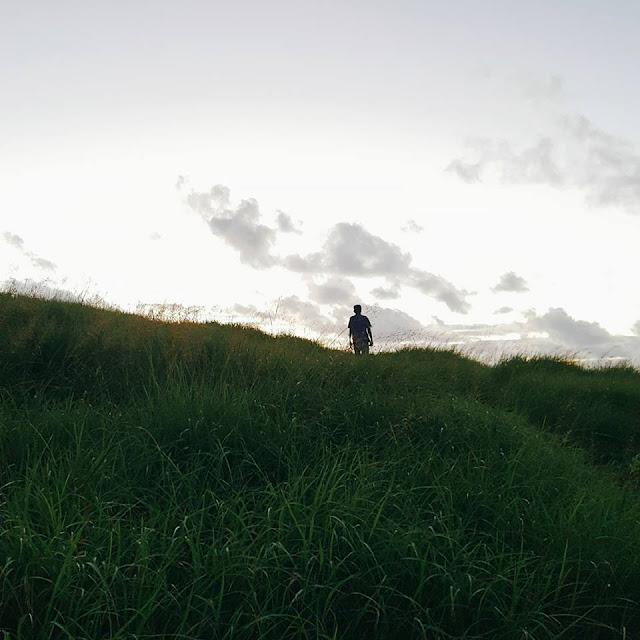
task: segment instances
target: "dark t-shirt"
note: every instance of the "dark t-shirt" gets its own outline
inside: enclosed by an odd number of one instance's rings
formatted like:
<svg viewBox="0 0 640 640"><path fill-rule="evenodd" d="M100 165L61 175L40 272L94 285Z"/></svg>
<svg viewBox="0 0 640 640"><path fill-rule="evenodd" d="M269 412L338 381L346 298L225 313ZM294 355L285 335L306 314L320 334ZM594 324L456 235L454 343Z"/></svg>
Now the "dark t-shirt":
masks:
<svg viewBox="0 0 640 640"><path fill-rule="evenodd" d="M366 339L368 338L366 329L371 327L371 323L367 317L363 315L355 315L350 318L349 322L348 327L351 331L351 334L357 339Z"/></svg>

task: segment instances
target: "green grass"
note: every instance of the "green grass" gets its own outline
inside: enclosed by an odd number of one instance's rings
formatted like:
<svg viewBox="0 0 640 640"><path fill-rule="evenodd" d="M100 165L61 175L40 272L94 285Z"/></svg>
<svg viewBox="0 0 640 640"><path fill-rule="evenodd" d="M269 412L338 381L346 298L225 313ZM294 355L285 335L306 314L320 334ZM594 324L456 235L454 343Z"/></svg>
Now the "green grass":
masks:
<svg viewBox="0 0 640 640"><path fill-rule="evenodd" d="M640 502L638 492L639 374L631 369L584 370L557 359L512 359L492 368L445 350L408 350L358 359L291 336L275 338L237 326L162 323L89 306L0 294L0 629L6 638L487 638L640 638Z"/></svg>

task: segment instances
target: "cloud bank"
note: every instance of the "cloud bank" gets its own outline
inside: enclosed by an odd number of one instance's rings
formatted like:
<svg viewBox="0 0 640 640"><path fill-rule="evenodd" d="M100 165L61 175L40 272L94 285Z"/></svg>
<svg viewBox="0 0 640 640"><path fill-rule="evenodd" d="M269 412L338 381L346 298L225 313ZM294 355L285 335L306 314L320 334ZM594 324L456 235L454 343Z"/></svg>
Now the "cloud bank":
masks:
<svg viewBox="0 0 640 640"><path fill-rule="evenodd" d="M375 344L382 349L396 349L406 347L454 347L475 358L491 362L515 355L558 355L582 361L586 364L627 361L640 365L640 335L632 336L613 335L597 323L575 319L562 308L550 308L544 313L527 312L523 320L503 323L447 324L435 317L423 321L400 310L374 304L364 306L363 312L371 319ZM300 333L302 328L312 329L328 346L345 346L347 321L352 312L349 304L333 306L328 315L324 314L319 304L293 296L271 302L268 312L253 306L236 305L235 311L251 322L268 329L273 328L275 319L290 333Z"/></svg>
<svg viewBox="0 0 640 640"><path fill-rule="evenodd" d="M585 358L600 358L640 359L640 336L614 336L597 323L572 318L563 308L553 308L542 314L527 312L523 320L490 324L446 324L440 320L413 317L401 310L379 305L375 302L398 298L403 288L410 288L445 304L451 310L464 314L470 309L467 297L471 294L438 275L416 268L410 253L355 223L340 222L331 226L317 250L306 253L281 254L278 250L281 235L302 232L285 212L278 212L271 224L265 222L256 201L248 198L232 206L228 187L217 185L208 191L188 193L185 200L191 210L201 216L210 231L237 252L241 261L256 269L279 268L298 275L307 289L306 300L293 294L273 302L268 312L252 306L236 305L232 311L248 321L267 328L279 326L290 332L305 328L326 339L341 340L354 302L362 303L373 324L375 337L388 348L431 345L472 347L472 355L504 353L578 353ZM556 169L552 143L543 142L530 155L524 155L511 168L530 179L563 182L562 171ZM492 288L493 292L523 293L529 290L526 280L514 271L503 273ZM377 279L378 285L371 289L369 300L358 295L359 286L353 284L356 279ZM515 313L514 308L503 306L494 311L496 315ZM640 320L632 329L640 335Z"/></svg>
<svg viewBox="0 0 640 640"><path fill-rule="evenodd" d="M257 201L253 199L242 200L236 207L231 206L229 188L218 184L205 192L190 191L186 196L186 204L205 220L211 232L237 251L241 262L257 269L279 267L306 278L339 279L382 277L387 283L387 291L397 291L402 286L410 287L447 305L451 311L465 314L471 307L465 298L470 294L440 276L412 267L412 256L398 246L371 233L358 224L341 222L330 227L321 250L312 253L281 256L276 253L278 238L285 233L301 233L287 213L279 212L274 226L264 225ZM336 291L336 302L344 300L347 291L353 291L353 286L343 285L342 289ZM321 295L320 290L312 287L315 296ZM179 181L179 190L184 189L184 182Z"/></svg>

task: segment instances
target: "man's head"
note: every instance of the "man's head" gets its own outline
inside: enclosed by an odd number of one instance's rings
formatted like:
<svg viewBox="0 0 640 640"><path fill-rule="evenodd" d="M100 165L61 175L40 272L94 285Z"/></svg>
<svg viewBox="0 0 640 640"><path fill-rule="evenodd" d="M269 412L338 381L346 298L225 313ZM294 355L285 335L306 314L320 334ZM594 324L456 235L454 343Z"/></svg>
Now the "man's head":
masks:
<svg viewBox="0 0 640 640"><path fill-rule="evenodd" d="M357 304L355 305L354 305L353 309L356 314L361 314L362 309L361 305Z"/></svg>

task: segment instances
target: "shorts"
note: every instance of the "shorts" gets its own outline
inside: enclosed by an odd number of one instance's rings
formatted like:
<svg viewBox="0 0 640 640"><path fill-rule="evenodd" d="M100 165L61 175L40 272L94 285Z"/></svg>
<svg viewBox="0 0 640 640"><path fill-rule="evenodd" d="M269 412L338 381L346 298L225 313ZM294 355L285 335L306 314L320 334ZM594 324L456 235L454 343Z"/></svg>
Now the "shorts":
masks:
<svg viewBox="0 0 640 640"><path fill-rule="evenodd" d="M359 355L362 354L367 355L369 352L369 342L368 337L363 338L361 337L355 338L354 336L353 343L353 347L355 355Z"/></svg>

